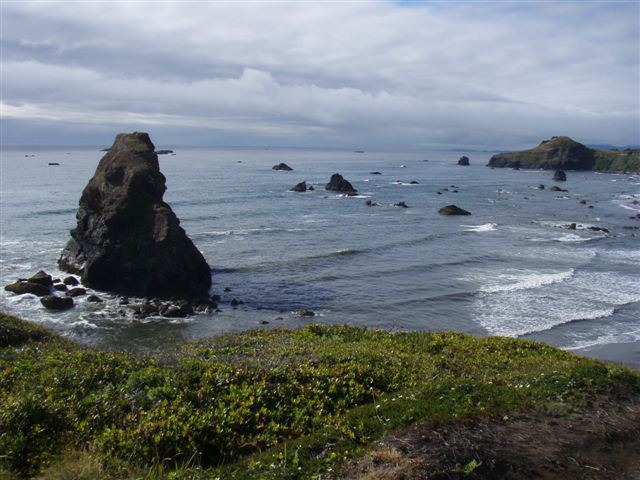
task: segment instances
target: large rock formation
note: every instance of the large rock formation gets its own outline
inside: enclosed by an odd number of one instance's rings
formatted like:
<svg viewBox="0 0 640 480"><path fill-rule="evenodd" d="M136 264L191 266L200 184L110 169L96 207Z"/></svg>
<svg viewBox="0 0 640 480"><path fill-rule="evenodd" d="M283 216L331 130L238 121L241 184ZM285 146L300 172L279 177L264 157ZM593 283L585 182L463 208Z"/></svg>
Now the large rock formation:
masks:
<svg viewBox="0 0 640 480"><path fill-rule="evenodd" d="M470 165L469 160L470 159L466 156L463 156L458 160L457 165L462 166L468 166Z"/></svg>
<svg viewBox="0 0 640 480"><path fill-rule="evenodd" d="M619 151L615 150L598 150L590 148L565 136L557 136L542 142L536 148L515 152L509 152L497 154L491 157L488 166L493 167L503 167L537 169L547 169L617 171L640 171L640 151L636 150Z"/></svg>
<svg viewBox="0 0 640 480"><path fill-rule="evenodd" d="M119 134L106 155L101 159L94 175L83 191L77 214L77 227L71 231L71 239L63 251L58 263L62 270L81 275L82 283L92 288L130 295L166 297L173 296L194 296L206 293L211 284L211 271L205 259L184 232L177 217L162 198L166 189L164 175L160 172L157 155L148 134L135 132L131 134Z"/></svg>
<svg viewBox="0 0 640 480"><path fill-rule="evenodd" d="M348 196L353 196L357 195L357 191L350 182L343 178L340 174L336 173L331 176L330 182L326 184L325 189L331 191L337 191L343 193Z"/></svg>

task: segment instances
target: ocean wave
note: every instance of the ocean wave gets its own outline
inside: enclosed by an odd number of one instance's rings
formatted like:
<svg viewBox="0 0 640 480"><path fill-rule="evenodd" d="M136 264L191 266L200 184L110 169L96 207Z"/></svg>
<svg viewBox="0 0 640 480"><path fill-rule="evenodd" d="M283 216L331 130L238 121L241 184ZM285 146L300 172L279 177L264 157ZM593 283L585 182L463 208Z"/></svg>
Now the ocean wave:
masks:
<svg viewBox="0 0 640 480"><path fill-rule="evenodd" d="M553 241L555 241L565 243L569 243L584 242L596 239L597 237L584 237L574 234L569 233L567 234L560 236L562 237L554 238Z"/></svg>
<svg viewBox="0 0 640 480"><path fill-rule="evenodd" d="M463 227L466 227L464 231L471 232L485 232L492 231L496 230L497 224L495 223L486 223L486 224L474 226L475 225L463 225Z"/></svg>
<svg viewBox="0 0 640 480"><path fill-rule="evenodd" d="M575 350L579 350L600 345L603 345L615 343L634 343L640 341L640 328L632 330L626 330L619 332L615 332L605 333L596 337L596 338L581 340L577 340L567 346L563 347L563 349L571 351Z"/></svg>
<svg viewBox="0 0 640 480"><path fill-rule="evenodd" d="M553 288L502 292L490 295L479 295L475 304L477 321L492 335L520 336L549 330L570 323L611 317L620 309L640 302L640 279L635 275L624 275L614 272L581 271Z"/></svg>
<svg viewBox="0 0 640 480"><path fill-rule="evenodd" d="M508 284L496 285L489 285L480 287L479 291L483 293L491 293L510 292L520 290L524 290L533 289L552 284L563 282L573 277L575 270L571 269L566 271L555 273L537 273L521 275L503 274L499 277L512 281Z"/></svg>
<svg viewBox="0 0 640 480"><path fill-rule="evenodd" d="M292 228L288 229L286 228L266 227L264 228L234 229L232 230L214 230L201 232L197 232L191 235L194 237L223 236L236 236L257 235L273 233L293 233L303 231L303 229L297 228Z"/></svg>
<svg viewBox="0 0 640 480"><path fill-rule="evenodd" d="M74 214L78 211L77 207L72 208L65 208L45 210L35 211L31 212L26 216L35 216L33 217L42 216L66 215Z"/></svg>

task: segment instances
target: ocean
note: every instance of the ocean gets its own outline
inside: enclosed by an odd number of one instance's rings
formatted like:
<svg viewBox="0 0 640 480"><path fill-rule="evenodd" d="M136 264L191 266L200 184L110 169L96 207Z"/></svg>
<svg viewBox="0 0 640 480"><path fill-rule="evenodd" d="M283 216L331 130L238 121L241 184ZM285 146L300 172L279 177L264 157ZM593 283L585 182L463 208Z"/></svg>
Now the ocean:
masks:
<svg viewBox="0 0 640 480"><path fill-rule="evenodd" d="M165 196L186 231L213 269L212 293L222 296L221 312L178 319L154 318L139 320L112 295L97 292L106 302L94 305L79 297L75 309L58 313L45 310L36 297L0 292L1 309L38 322L80 342L99 347L149 351L166 349L172 342L255 328L296 327L310 323L347 324L394 330L452 330L478 335L500 335L539 340L564 349L611 358L607 345L624 345L616 360L640 362L640 229L640 221L628 218L640 212L640 175L567 172L568 180L557 185L569 192L550 192L552 172L486 168L491 153L462 151L382 152L302 149L176 148L176 154L158 157L168 188ZM103 153L96 148L58 147L3 147L0 176L0 280L4 285L42 269L55 276L63 277L55 264L74 226L79 197ZM356 197L345 197L323 190L332 173L341 173L361 193ZM437 209L452 203L471 212L471 216L441 216ZM316 190L297 194L287 190L304 179ZM298 317L294 312L302 307L315 311L316 317ZM295 170L274 172L270 167L283 161ZM461 154L470 157L469 167L455 165ZM594 225L608 228L610 233L588 230ZM245 302L233 308L227 303L234 298ZM404 200L408 210L392 206ZM564 226L576 222L576 231Z"/></svg>

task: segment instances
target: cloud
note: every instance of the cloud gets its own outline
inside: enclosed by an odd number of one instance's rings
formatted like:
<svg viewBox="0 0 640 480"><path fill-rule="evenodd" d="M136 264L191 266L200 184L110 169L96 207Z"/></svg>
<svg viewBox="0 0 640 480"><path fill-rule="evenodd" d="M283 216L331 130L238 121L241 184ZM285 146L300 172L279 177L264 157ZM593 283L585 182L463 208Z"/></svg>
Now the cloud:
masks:
<svg viewBox="0 0 640 480"><path fill-rule="evenodd" d="M584 141L599 143L639 143L639 31L636 19L640 8L636 3L485 4L309 3L148 3L23 3L2 3L3 50L1 115L6 126L5 143L37 123L37 132L47 138L45 125L50 122L59 138L61 124L69 125L63 138L92 124L105 132L134 127L193 133L188 138L203 145L213 138L225 144L225 137L244 144L419 147L429 144L504 146L535 142L553 134L569 134Z"/></svg>

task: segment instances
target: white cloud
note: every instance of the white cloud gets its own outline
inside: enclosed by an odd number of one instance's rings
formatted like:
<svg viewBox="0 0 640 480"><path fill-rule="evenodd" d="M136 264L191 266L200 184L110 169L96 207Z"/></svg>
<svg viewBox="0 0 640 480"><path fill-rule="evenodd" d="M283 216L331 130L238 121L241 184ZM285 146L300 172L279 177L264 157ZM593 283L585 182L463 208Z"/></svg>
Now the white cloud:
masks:
<svg viewBox="0 0 640 480"><path fill-rule="evenodd" d="M552 134L569 134L590 142L638 143L639 120L638 3L490 4L425 4L406 6L390 3L97 3L24 3L3 4L2 117L12 119L75 123L84 122L108 125L161 125L245 134L247 144L273 136L290 144L423 145L427 143L499 145L536 141Z"/></svg>

